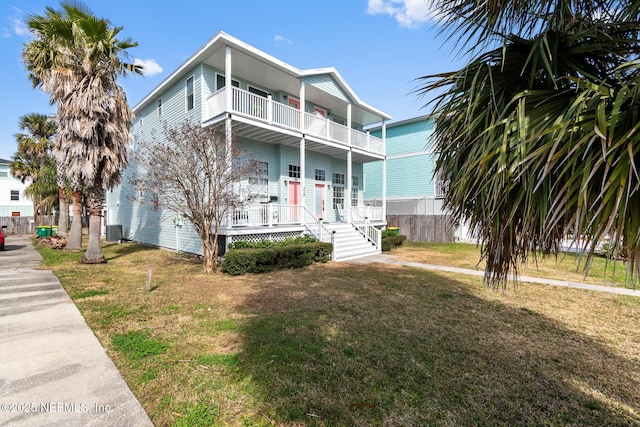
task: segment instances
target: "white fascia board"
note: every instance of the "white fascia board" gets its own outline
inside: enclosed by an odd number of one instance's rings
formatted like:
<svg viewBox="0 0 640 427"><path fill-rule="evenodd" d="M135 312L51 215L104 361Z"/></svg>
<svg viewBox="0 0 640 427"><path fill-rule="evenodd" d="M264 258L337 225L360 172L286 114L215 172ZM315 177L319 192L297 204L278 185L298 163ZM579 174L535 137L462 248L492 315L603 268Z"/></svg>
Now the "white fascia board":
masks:
<svg viewBox="0 0 640 427"><path fill-rule="evenodd" d="M393 119L390 115L376 108L369 105L361 100L355 93L340 74L335 67L329 67L327 68L318 68L314 69L300 70L300 77L329 74L338 82L341 87L355 103L359 107L381 117L381 119L388 120Z"/></svg>

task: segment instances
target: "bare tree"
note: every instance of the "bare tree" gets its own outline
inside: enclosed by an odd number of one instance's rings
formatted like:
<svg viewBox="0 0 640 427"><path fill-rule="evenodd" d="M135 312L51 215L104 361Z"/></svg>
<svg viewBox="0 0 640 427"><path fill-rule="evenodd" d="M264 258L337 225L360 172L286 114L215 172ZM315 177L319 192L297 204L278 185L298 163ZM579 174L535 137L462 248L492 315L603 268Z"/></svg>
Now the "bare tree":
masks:
<svg viewBox="0 0 640 427"><path fill-rule="evenodd" d="M225 131L211 127L204 127L186 120L173 128L165 125L161 138L152 136L148 141L138 142L130 157L133 172L129 180L135 191L134 202L145 204L152 204L155 208L168 210L190 221L201 240L203 251L203 269L205 273L216 272L219 266L218 257L218 239L222 224L226 218L250 199L248 184L242 185L243 179L256 174L257 162L243 157L243 152L235 140L226 138Z"/></svg>

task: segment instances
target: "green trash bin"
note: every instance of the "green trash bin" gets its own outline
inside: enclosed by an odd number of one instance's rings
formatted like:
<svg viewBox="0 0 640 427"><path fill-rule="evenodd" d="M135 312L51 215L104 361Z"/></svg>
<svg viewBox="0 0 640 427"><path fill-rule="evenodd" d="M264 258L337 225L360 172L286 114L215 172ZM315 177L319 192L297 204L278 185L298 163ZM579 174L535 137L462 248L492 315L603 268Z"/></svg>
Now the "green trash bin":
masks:
<svg viewBox="0 0 640 427"><path fill-rule="evenodd" d="M398 235L399 233L399 227L387 227L387 231L388 230L394 234L394 235Z"/></svg>
<svg viewBox="0 0 640 427"><path fill-rule="evenodd" d="M47 237L51 236L51 227L49 226L39 226L37 227L36 228L38 237Z"/></svg>
<svg viewBox="0 0 640 427"><path fill-rule="evenodd" d="M57 236L58 232L58 227L56 226L52 226L51 229L51 236Z"/></svg>

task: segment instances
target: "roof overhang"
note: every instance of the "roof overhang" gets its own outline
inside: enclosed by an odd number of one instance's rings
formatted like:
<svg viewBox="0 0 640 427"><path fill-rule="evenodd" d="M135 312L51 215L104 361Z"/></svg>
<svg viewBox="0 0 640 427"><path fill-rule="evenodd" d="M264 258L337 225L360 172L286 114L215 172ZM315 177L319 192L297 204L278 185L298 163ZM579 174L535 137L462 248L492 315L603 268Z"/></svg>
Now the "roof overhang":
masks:
<svg viewBox="0 0 640 427"><path fill-rule="evenodd" d="M228 45L232 50L232 76L254 83L264 89L277 90L296 96L300 91L301 80L314 76L327 75L338 85L352 106L352 121L367 126L391 119L391 116L361 101L335 68L324 68L300 70L244 42L221 31L200 48L133 108L134 113L138 113L152 103L163 93L181 80L193 73L194 68L201 64L205 64L222 71L225 67L225 49ZM305 92L306 99L331 110L333 114L347 118L347 102L311 85L306 85Z"/></svg>

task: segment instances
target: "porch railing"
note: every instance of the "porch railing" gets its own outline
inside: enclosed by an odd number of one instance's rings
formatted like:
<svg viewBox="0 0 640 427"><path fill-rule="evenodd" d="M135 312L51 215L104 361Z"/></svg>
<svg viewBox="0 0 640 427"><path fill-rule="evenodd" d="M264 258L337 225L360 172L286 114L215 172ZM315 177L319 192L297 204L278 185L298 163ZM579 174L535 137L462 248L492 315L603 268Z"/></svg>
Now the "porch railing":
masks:
<svg viewBox="0 0 640 427"><path fill-rule="evenodd" d="M370 241L375 245L376 249L381 250L381 230L373 226L369 223L369 219L359 214L358 210L352 208L350 214L351 212L351 221L354 226Z"/></svg>
<svg viewBox="0 0 640 427"><path fill-rule="evenodd" d="M378 220L376 221L385 220L383 216L383 208L380 206L358 206L356 207L352 207L352 212L355 211L359 217L366 218L370 220Z"/></svg>
<svg viewBox="0 0 640 427"><path fill-rule="evenodd" d="M268 203L268 204L251 205L241 208L234 209L228 221L228 225L233 227L244 226L265 226L295 224L302 224L304 217L303 206L299 205L289 205Z"/></svg>
<svg viewBox="0 0 640 427"><path fill-rule="evenodd" d="M265 97L232 86L231 106L227 106L227 88L225 87L212 94L207 100L208 117L214 117L226 112L231 112L243 115L262 122L305 133L322 139L349 146L349 133L351 137L351 146L359 148L372 153L381 154L385 153L384 141L365 132L352 129L328 119L317 113L303 113L297 109L273 100L271 96Z"/></svg>

